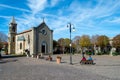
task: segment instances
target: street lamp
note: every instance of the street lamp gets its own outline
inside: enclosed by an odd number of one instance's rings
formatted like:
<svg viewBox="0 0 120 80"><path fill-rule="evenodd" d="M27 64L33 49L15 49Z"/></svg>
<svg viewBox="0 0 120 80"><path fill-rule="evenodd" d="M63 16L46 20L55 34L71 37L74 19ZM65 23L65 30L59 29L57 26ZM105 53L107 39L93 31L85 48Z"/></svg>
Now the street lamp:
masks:
<svg viewBox="0 0 120 80"><path fill-rule="evenodd" d="M72 43L71 38L71 32L76 30L74 29L76 28L72 27L72 24L70 23L68 23L67 27L69 27L70 36L70 64L72 64L72 49L71 48L72 44L71 43Z"/></svg>

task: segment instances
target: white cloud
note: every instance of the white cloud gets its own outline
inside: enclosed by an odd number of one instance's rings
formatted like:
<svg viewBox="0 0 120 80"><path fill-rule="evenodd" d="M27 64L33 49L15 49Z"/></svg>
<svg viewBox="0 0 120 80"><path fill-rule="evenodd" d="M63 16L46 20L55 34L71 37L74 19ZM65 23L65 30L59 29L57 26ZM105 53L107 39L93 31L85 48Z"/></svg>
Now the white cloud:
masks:
<svg viewBox="0 0 120 80"><path fill-rule="evenodd" d="M28 2L28 4L27 4L29 8L30 8L32 13L35 14L41 11L42 10L44 10L47 5L47 0L27 0Z"/></svg>
<svg viewBox="0 0 120 80"><path fill-rule="evenodd" d="M3 4L0 4L0 7L3 7L13 9L25 12L31 12L29 10L21 8L11 6Z"/></svg>
<svg viewBox="0 0 120 80"><path fill-rule="evenodd" d="M55 6L59 1L60 0L51 0L51 6Z"/></svg>
<svg viewBox="0 0 120 80"><path fill-rule="evenodd" d="M85 7L84 9L84 6L80 6L80 4L78 2L74 1L73 1L69 7L69 8L64 11L61 9L62 14L65 14L68 10L69 13L70 10L70 13L67 14L66 17L68 19L56 19L58 20L54 19L57 21L50 21L54 23L53 24L49 24L53 27L55 22L56 26L55 31L56 36L58 33L58 36L61 32L64 33L66 29L65 28L61 28L66 25L67 25L67 22L71 22L71 23L75 24L76 30L77 28L76 33L80 34L80 33L84 34L88 33L89 34L103 34L107 33L112 32L111 30L107 31L109 30L104 30L105 22L101 22L103 23L100 22L105 20L101 18L103 18L110 17L116 13L120 5L120 1L116 0L118 1L113 1L111 0L107 2L108 1L101 0L99 1L98 1L96 5L93 7ZM66 15L59 15L59 17L58 18L62 17L60 18L62 18ZM117 21L119 21L118 19ZM64 25L61 25L62 24ZM103 30L105 31L102 31Z"/></svg>
<svg viewBox="0 0 120 80"><path fill-rule="evenodd" d="M65 5L55 11L59 11L55 13L51 13L52 11L52 7L58 6L60 2L59 0L50 0L50 4L48 4L48 0L27 0L28 2L27 4L30 9L29 14L24 14L20 16L22 17L17 17L16 19L18 22L19 32L27 29L33 27L31 26L36 26L40 24L42 21L42 17L45 17L45 20L49 27L54 30L54 36L57 36L61 34L62 35L66 36L70 35L65 33L68 32L67 27L66 27L68 22L70 22L75 25L76 31L74 34L79 34L90 33L88 34L104 33L111 32L107 30L104 30L104 24L107 20L115 23L120 22L120 18L116 18L111 20L108 19L117 12L119 12L120 2L119 0L111 0L107 1L103 0L96 0L96 2L97 4L92 7L90 6L93 5L91 2L88 2L85 6L81 5L81 3L76 0L72 0L74 1L69 5ZM45 12L47 7L49 7L51 11L50 12L43 13L42 11L44 11ZM18 8L9 6L9 8L13 8L17 10L18 10ZM24 11L24 9L21 9L21 11ZM87 0L90 1L92 0ZM64 7L66 8L63 8ZM106 19L103 19L104 18ZM101 31L103 32L100 32Z"/></svg>
<svg viewBox="0 0 120 80"><path fill-rule="evenodd" d="M111 19L107 19L103 21L105 22L112 23L120 23L120 17L115 17Z"/></svg>
<svg viewBox="0 0 120 80"><path fill-rule="evenodd" d="M9 19L13 17L7 16L1 16L0 14L0 18Z"/></svg>
<svg viewBox="0 0 120 80"><path fill-rule="evenodd" d="M85 8L87 7L84 8L84 6L80 6L80 3L79 3L75 1L72 1L74 2L70 5L69 10L73 11L70 15L69 13L70 18L69 19L74 23L78 24L79 22L79 24L82 23L82 24L85 23L85 25L93 24L94 27L96 27L97 23L96 25L96 21L93 20L97 19L98 19L98 20L102 18L108 17L112 15L117 12L118 9L120 5L120 1L116 0L118 1L113 1L111 0L107 2L108 1L101 0L96 3L98 3L95 7L91 8L93 7L89 7Z"/></svg>
<svg viewBox="0 0 120 80"><path fill-rule="evenodd" d="M90 19L94 18L92 19L96 18L100 18L108 16L112 16L111 15L115 13L113 12L117 12L115 11L119 8L120 4L120 1L116 0L118 1L113 1L111 0L107 2L108 1L101 0L99 1L98 2L98 3L95 7L91 8L92 7L87 7L87 8L83 6L80 6L80 3L79 3L75 1L72 1L74 2L70 5L69 10L72 10L73 11L73 15L72 13L71 17L72 15L80 17L80 21L81 20L81 16L83 20L86 19L86 20L92 18Z"/></svg>
<svg viewBox="0 0 120 80"><path fill-rule="evenodd" d="M47 6L47 0L27 0L27 4L26 4L30 9L30 13L28 14L24 14L20 16L22 17L17 17L16 19L18 23L18 32L25 31L23 30L30 29L31 27L35 27L40 24L41 20L41 18L42 18L44 14L41 13L39 13L47 7L46 4Z"/></svg>

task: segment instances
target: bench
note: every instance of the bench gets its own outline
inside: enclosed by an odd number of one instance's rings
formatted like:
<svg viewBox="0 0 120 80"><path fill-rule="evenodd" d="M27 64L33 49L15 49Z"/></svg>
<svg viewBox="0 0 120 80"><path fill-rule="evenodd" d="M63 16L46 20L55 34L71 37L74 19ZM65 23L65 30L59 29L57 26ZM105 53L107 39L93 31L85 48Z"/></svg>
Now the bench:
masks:
<svg viewBox="0 0 120 80"><path fill-rule="evenodd" d="M85 61L82 60L81 59L80 64L94 64L93 61L94 60L83 60Z"/></svg>

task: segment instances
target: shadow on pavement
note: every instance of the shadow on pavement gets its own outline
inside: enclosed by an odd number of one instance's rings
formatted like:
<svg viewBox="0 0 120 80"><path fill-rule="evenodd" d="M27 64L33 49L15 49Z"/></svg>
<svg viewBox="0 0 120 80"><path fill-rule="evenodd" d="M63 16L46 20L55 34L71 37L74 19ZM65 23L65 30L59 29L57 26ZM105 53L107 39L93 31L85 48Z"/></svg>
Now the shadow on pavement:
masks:
<svg viewBox="0 0 120 80"><path fill-rule="evenodd" d="M64 61L65 62L61 61L61 63L68 63Z"/></svg>
<svg viewBox="0 0 120 80"><path fill-rule="evenodd" d="M21 57L25 57L25 55L4 55L0 58L4 59L5 58L12 58Z"/></svg>
<svg viewBox="0 0 120 80"><path fill-rule="evenodd" d="M95 65L98 66L120 66L120 64L114 64L112 65Z"/></svg>
<svg viewBox="0 0 120 80"><path fill-rule="evenodd" d="M0 65L2 63L13 62L19 61L16 59L12 59L14 60L0 60Z"/></svg>

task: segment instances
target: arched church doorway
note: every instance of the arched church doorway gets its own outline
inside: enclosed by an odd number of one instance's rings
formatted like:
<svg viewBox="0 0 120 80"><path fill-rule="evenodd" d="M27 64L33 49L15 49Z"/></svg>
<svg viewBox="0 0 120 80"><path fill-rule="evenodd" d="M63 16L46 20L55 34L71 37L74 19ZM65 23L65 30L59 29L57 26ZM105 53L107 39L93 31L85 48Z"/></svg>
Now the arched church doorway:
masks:
<svg viewBox="0 0 120 80"><path fill-rule="evenodd" d="M44 54L48 53L47 52L47 43L44 41L43 40L41 47L41 52Z"/></svg>

